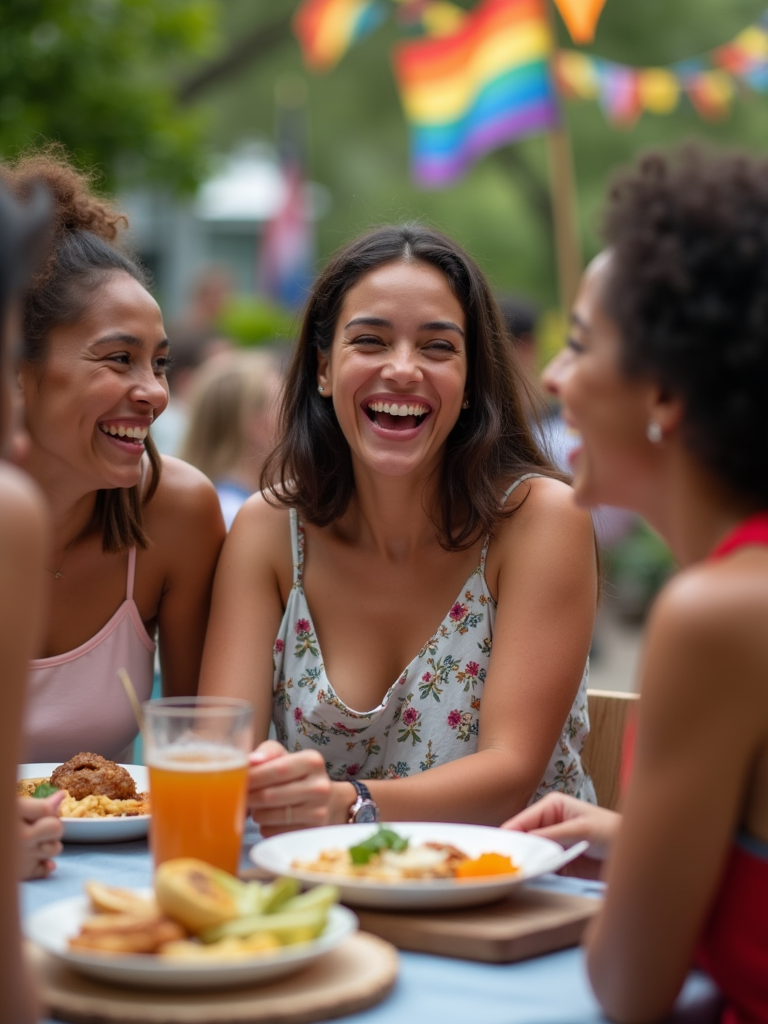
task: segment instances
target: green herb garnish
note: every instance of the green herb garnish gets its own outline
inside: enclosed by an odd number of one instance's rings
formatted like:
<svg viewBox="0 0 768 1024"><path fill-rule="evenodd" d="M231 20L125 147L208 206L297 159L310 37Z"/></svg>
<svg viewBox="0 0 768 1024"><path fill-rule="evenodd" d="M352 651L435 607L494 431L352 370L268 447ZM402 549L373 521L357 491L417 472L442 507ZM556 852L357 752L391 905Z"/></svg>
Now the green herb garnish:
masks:
<svg viewBox="0 0 768 1024"><path fill-rule="evenodd" d="M394 830L382 825L374 834L361 843L349 849L350 858L354 865L367 865L373 856L383 850L387 849L400 852L408 848L409 840L397 834Z"/></svg>
<svg viewBox="0 0 768 1024"><path fill-rule="evenodd" d="M58 787L51 785L49 782L45 781L37 785L30 795L34 798L44 799L58 792Z"/></svg>

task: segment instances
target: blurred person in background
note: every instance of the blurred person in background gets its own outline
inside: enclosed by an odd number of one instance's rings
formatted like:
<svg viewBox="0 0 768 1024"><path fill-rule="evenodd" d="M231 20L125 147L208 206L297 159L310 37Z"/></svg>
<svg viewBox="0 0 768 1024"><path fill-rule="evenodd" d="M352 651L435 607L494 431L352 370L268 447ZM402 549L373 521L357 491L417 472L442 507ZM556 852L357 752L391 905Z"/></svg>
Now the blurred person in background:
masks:
<svg viewBox="0 0 768 1024"><path fill-rule="evenodd" d="M616 179L609 196L605 232L608 248L587 269L574 306L567 348L545 370L545 382L561 403L565 420L581 437L571 456L576 501L585 508L603 502L631 508L648 520L669 545L682 569L660 593L649 618L641 675L636 744L628 737L631 772L622 815L551 795L505 824L566 843L589 838L594 857L607 857L605 906L588 935L588 968L598 998L610 1019L635 1024L659 1020L668 1012L693 962L707 970L725 994L724 1024L768 1022L768 479L768 422L764 411L768 368L768 161L735 154L711 155L690 146L667 155L648 155Z"/></svg>
<svg viewBox="0 0 768 1024"><path fill-rule="evenodd" d="M259 488L260 475L267 455L275 444L277 406L280 378L276 359L267 351L237 351L216 358L200 370L191 390L188 407L189 419L187 430L180 452L180 457L198 468L213 482L218 494L226 527L230 528L236 514L245 500Z"/></svg>
<svg viewBox="0 0 768 1024"><path fill-rule="evenodd" d="M5 837L0 852L0 982L1 1001L0 1016L8 1024L32 1024L37 1019L31 985L22 955L17 886L24 860L36 857L45 865L60 849L61 824L55 814L62 796L40 802L21 823L21 844L12 841L18 816L16 792L16 768L22 758L21 736L27 668L44 634L44 610L47 585L44 570L50 528L42 494L21 471L0 460L0 650L3 686L0 701L0 816ZM43 190L33 190L26 205L17 204L6 189L0 186L0 453L4 459L20 452L12 437L15 424L14 380L21 351L20 291L46 238L49 204Z"/></svg>
<svg viewBox="0 0 768 1024"><path fill-rule="evenodd" d="M219 322L222 312L231 300L234 292L234 283L231 273L224 267L212 266L201 272L194 284L186 310L167 327L173 355L165 372L169 387L169 401L162 418L152 425L152 437L158 451L165 455L179 456L189 422L189 395L197 372L207 361L231 350L234 345L222 332Z"/></svg>
<svg viewBox="0 0 768 1024"><path fill-rule="evenodd" d="M557 788L594 801L594 790L580 758L588 727L585 668L598 596L594 535L589 515L574 509L569 488L538 448L528 428L523 378L517 373L496 305L479 268L455 242L424 226L381 227L347 245L332 258L314 285L284 390L280 439L264 470L261 493L245 502L228 536L219 566L201 676L201 693L242 697L255 703L258 746L249 773L249 808L265 835L296 827L364 820L439 820L501 824L505 812ZM271 722L283 744L266 740Z"/></svg>
<svg viewBox="0 0 768 1024"><path fill-rule="evenodd" d="M153 681L153 654L159 643L164 693L186 695L196 689L214 569L225 531L215 491L205 476L183 462L158 456L148 431L167 403L165 372L168 346L160 310L149 292L142 268L116 244L123 217L92 194L87 177L73 169L55 149L23 157L14 165L0 166L0 178L17 197L26 196L35 181L42 181L54 198L52 236L41 267L26 292L22 311L25 351L18 375L29 441L23 465L44 492L51 510L53 542L43 571L51 584L51 615L29 672L22 761L63 762L79 752L94 752L115 760L128 760L138 727L116 670L127 668L140 700L149 699Z"/></svg>

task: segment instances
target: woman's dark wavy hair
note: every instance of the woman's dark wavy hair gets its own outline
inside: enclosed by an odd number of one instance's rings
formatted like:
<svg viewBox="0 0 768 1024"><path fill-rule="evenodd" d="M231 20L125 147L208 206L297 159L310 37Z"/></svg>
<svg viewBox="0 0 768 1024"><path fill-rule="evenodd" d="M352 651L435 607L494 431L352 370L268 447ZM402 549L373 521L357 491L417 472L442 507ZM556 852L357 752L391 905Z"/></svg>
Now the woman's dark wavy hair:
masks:
<svg viewBox="0 0 768 1024"><path fill-rule="evenodd" d="M683 437L691 452L734 491L762 508L768 507L768 221L768 161L738 153L712 154L690 144L666 154L650 153L613 181L603 231L612 253L610 280L605 289L605 306L621 328L623 369L629 376L649 376L684 401Z"/></svg>
<svg viewBox="0 0 768 1024"><path fill-rule="evenodd" d="M467 549L482 533L491 533L501 518L512 514L520 503L508 511L499 504L504 485L528 471L565 480L536 444L529 424L532 406L494 298L478 266L454 241L427 227L411 224L378 228L346 245L332 257L313 286L286 383L281 411L281 439L264 466L261 488L270 502L297 509L303 519L323 527L343 515L356 488L349 446L337 421L332 402L321 398L317 390L318 351L329 352L346 293L368 272L387 263L406 260L436 267L445 277L465 313L468 366L467 396L469 403L448 437L437 490L439 507L429 510L440 532L442 545L449 550Z"/></svg>
<svg viewBox="0 0 768 1024"><path fill-rule="evenodd" d="M38 272L27 287L23 305L24 359L33 364L43 364L46 357L49 333L56 326L76 323L84 315L98 288L114 273L127 273L146 288L148 283L145 273L137 262L114 244L121 226L127 226L126 218L92 195L90 177L74 169L67 161L60 146L50 146L44 151L21 157L14 166L0 166L0 181L19 201L26 202L42 187L52 198L50 238ZM140 484L131 488L98 490L92 519L81 536L100 533L104 552L120 551L135 546L146 548L148 541L143 525L142 511L155 492L160 478L161 460L149 435L145 443L152 470L150 483L142 499Z"/></svg>

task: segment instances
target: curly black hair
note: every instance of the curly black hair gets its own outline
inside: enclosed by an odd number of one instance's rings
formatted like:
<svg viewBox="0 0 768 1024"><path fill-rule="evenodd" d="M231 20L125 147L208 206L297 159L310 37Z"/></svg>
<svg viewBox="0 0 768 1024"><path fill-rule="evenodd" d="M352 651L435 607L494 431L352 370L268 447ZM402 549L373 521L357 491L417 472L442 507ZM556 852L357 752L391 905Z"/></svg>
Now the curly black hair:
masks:
<svg viewBox="0 0 768 1024"><path fill-rule="evenodd" d="M652 376L670 393L681 396L685 405L684 440L693 454L736 493L768 508L768 182L768 160L739 153L711 153L689 143L668 153L650 153L616 177L610 189L603 234L612 251L610 284L606 289L606 308L621 330L623 370L630 376Z"/></svg>

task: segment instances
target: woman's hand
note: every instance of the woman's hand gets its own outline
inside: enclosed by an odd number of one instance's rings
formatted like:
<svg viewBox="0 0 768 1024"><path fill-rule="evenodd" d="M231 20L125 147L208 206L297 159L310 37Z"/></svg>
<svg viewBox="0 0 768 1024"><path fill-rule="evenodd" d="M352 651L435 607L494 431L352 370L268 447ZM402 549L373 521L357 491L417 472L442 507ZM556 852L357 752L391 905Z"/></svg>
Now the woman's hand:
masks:
<svg viewBox="0 0 768 1024"><path fill-rule="evenodd" d="M65 795L64 790L44 799L25 797L18 797L20 854L20 879L25 880L47 877L55 868L55 862L51 859L61 853L62 847L63 824L59 816L59 809Z"/></svg>
<svg viewBox="0 0 768 1024"><path fill-rule="evenodd" d="M529 832L555 841L567 848L584 839L591 843L587 856L596 859L603 859L608 856L621 822L621 816L617 813L560 793L551 793L505 822L501 828Z"/></svg>
<svg viewBox="0 0 768 1024"><path fill-rule="evenodd" d="M253 820L259 824L262 835L267 837L290 830L329 824L332 786L321 753L311 750L289 753L277 742L269 740L259 745L249 758L248 787L248 806Z"/></svg>

